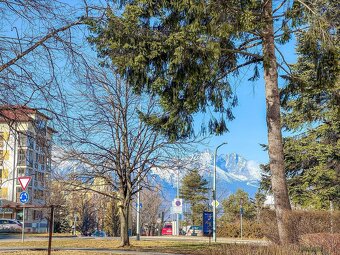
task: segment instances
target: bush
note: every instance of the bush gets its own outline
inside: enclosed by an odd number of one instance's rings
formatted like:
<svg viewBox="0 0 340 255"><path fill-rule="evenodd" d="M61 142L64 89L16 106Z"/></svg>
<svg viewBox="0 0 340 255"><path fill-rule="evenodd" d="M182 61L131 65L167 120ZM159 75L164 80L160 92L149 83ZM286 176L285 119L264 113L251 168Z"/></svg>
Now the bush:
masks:
<svg viewBox="0 0 340 255"><path fill-rule="evenodd" d="M245 220L244 222L243 220L243 237L246 238L263 238L264 236L261 225L259 222ZM221 237L232 237L237 238L235 237L240 237L240 221L236 221L232 223L222 223L217 229L217 235Z"/></svg>
<svg viewBox="0 0 340 255"><path fill-rule="evenodd" d="M296 236L298 238L303 235L307 234L318 233L331 233L331 214L326 211L303 211L301 210L297 211L293 210L290 214L288 219L292 227L292 231ZM278 243L279 239L277 226L275 212L272 210L265 210L261 212L260 218L261 226L264 236L275 243ZM338 211L333 213L332 219L333 221L333 233L340 233L340 212Z"/></svg>
<svg viewBox="0 0 340 255"><path fill-rule="evenodd" d="M335 255L340 254L340 234L321 233L318 233L314 234L307 234L300 236L300 243L305 246L310 247L315 247L320 248L330 254L334 254Z"/></svg>

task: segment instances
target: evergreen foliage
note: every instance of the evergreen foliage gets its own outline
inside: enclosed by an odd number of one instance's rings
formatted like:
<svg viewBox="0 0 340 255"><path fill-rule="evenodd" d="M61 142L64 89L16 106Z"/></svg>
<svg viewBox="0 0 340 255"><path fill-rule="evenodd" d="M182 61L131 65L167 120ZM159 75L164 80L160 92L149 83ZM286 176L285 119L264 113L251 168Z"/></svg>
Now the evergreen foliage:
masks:
<svg viewBox="0 0 340 255"><path fill-rule="evenodd" d="M137 93L147 92L152 95L157 95L163 111L161 115L152 113L142 116L143 120L169 136L173 140L193 135L193 115L198 112L205 112L211 107L217 114L210 114L210 119L208 123L204 123L202 132L208 128L210 133L221 134L228 130L226 122L233 119L232 108L237 105L237 97L233 93L228 80L228 74L238 75L239 69L252 64L255 72L249 75L249 80L256 80L259 76L259 66L264 60L264 66L268 65L269 59L265 60L261 53L261 46L264 27L267 21L263 14L263 1L253 0L246 1L230 0L222 2L213 0L207 1L174 0L168 1L146 1L137 0L124 2L121 16L108 7L105 19L88 21L93 35L88 40L96 46L98 54L103 60L102 65L113 63L119 71L134 88ZM285 1L276 5L274 15L278 28L275 38L277 43L281 44L285 43L291 39L293 31L302 29L302 25L316 21L309 16L316 4L328 9L328 1L318 0L317 3L310 3L304 4L299 1L294 1L291 5ZM316 22L314 30L321 29Z"/></svg>
<svg viewBox="0 0 340 255"><path fill-rule="evenodd" d="M208 202L207 193L208 189L207 186L208 182L200 175L197 169L196 169L187 173L184 177L182 181L182 186L180 190L180 194L181 198L183 198L185 202L189 203L191 211L191 213L187 213L186 217L191 217L191 225L202 225L202 217L203 211L207 210L207 200Z"/></svg>
<svg viewBox="0 0 340 255"><path fill-rule="evenodd" d="M298 206L320 209L328 209L332 200L336 208L340 208L340 140L340 103L339 56L340 49L339 40L333 28L339 25L339 9L324 9L324 15L330 16L331 26L324 27L324 31L317 32L313 27L306 31L299 34L297 38L298 43L297 48L298 60L296 64L291 66L292 70L292 76L285 76L288 84L281 92L281 101L283 113L283 127L293 135L284 139L285 165L290 197L293 203ZM323 45L323 40L318 39L325 31L328 36L328 45ZM263 189L270 189L268 176L263 181L262 185Z"/></svg>
<svg viewBox="0 0 340 255"><path fill-rule="evenodd" d="M103 60L102 64L113 63L119 73L125 77L128 83L132 85L137 93L146 93L157 98L161 106L162 114L150 113L140 116L144 121L173 140L193 136L193 117L195 113L213 109L215 113L210 113L208 124L203 123L203 131L208 127L211 134L221 134L227 131L226 121L234 119L231 109L237 104L237 98L233 95L228 79L230 74L238 75L239 69L253 65L254 71L249 80L256 80L259 76L258 66L262 65L264 73L267 112L266 117L268 132L270 167L276 206L277 221L281 243L293 243L293 237L289 232L290 226L284 219L287 213L291 210L285 177L281 128L280 103L278 92L278 69L280 68L290 76L289 66L285 61L285 56L276 45L286 43L291 39L294 33L308 31L309 41L324 49L330 40L331 34L337 34L337 24L328 23L335 17L331 12L339 6L334 0L292 1L229 0L225 1L213 0L169 0L161 1L136 0L123 2L123 12L116 13L109 7L104 19L88 21L93 35L88 39L96 46L99 55ZM282 57L282 64L277 60L276 53ZM317 35L321 35L321 44L317 42Z"/></svg>
<svg viewBox="0 0 340 255"><path fill-rule="evenodd" d="M54 222L54 232L59 233L70 233L71 231L71 227L67 218L65 217L63 218L62 218L58 221Z"/></svg>
<svg viewBox="0 0 340 255"><path fill-rule="evenodd" d="M224 211L223 220L227 221L228 222L233 222L238 219L240 219L241 198L242 200L243 214L243 218L246 219L251 220L255 218L256 214L256 208L254 202L249 197L248 193L240 189L239 189L235 192L236 193L231 195L222 202L223 210Z"/></svg>

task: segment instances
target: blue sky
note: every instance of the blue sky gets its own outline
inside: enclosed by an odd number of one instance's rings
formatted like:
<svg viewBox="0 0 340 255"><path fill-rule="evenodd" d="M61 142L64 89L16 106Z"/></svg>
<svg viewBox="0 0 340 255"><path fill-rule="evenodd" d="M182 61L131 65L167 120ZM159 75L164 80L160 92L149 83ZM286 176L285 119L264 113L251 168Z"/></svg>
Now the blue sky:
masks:
<svg viewBox="0 0 340 255"><path fill-rule="evenodd" d="M236 87L236 91L238 98L238 106L233 111L235 118L234 120L228 123L229 132L221 136L215 136L210 139L209 146L209 150L214 150L217 146L223 142L229 143L219 149L218 154L222 154L235 152L250 160L254 160L260 163L264 163L268 161L268 157L267 152L263 151L259 144L263 143L267 143L267 132L265 114L265 102L263 80L262 78L255 82L248 82L247 79Z"/></svg>
<svg viewBox="0 0 340 255"><path fill-rule="evenodd" d="M248 160L253 160L259 163L268 163L268 152L263 150L260 144L267 144L266 109L265 101L264 82L262 75L263 71L261 68L260 71L261 78L254 82L248 81L249 76L245 75L242 80L238 79L231 82L232 88L233 86L238 97L238 106L233 111L235 118L234 120L228 123L229 132L221 136L214 136L210 138L208 147L201 146L201 150L208 149L214 151L216 147L223 142L227 142L229 144L223 146L218 150L218 154L234 153L234 152L239 154ZM280 45L280 51L285 54L285 60L290 64L296 62L296 56L294 52L295 39L285 45ZM284 86L284 81L280 79L279 85ZM245 74L248 70L243 70ZM198 117L196 121L200 121Z"/></svg>
<svg viewBox="0 0 340 255"><path fill-rule="evenodd" d="M229 132L221 136L214 136L210 138L207 146L200 146L198 150L204 150L208 149L212 151L220 144L223 142L229 143L219 149L219 154L223 154L235 152L249 160L254 160L260 163L264 163L268 162L268 156L267 152L263 150L260 144L267 144L267 131L265 115L266 116L264 86L264 82L262 77L258 80L254 82L248 82L249 75L244 74L248 71L245 69L239 77L244 76L243 79L239 78L230 82L238 97L238 106L233 111L235 118L234 120L228 123ZM286 60L290 63L295 63L294 45L295 41L293 40L289 43L280 47L280 50L285 54ZM89 49L91 48L87 44L85 47L88 54L92 56L97 54ZM200 126L201 119L197 116L195 125ZM76 2L65 0L65 2L75 4ZM83 39L84 34L78 36ZM260 68L260 75L263 71ZM281 79L281 85L284 83Z"/></svg>

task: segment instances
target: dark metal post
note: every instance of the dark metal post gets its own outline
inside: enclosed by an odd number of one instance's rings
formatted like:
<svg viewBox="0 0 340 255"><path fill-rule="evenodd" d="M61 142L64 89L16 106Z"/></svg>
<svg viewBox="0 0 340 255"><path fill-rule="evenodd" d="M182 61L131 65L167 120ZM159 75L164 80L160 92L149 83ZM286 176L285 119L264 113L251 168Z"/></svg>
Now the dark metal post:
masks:
<svg viewBox="0 0 340 255"><path fill-rule="evenodd" d="M243 198L241 198L240 201L240 228L241 240L243 237Z"/></svg>
<svg viewBox="0 0 340 255"><path fill-rule="evenodd" d="M49 225L49 233L48 248L48 255L51 255L51 251L52 235L53 225L54 211L54 207L55 206L51 205L51 211Z"/></svg>

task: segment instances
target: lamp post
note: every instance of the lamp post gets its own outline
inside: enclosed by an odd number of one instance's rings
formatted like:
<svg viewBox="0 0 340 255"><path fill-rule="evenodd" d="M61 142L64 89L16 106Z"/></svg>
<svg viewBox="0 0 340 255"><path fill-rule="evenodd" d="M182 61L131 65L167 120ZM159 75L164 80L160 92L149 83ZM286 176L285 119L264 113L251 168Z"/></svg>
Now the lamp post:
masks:
<svg viewBox="0 0 340 255"><path fill-rule="evenodd" d="M215 243L216 241L216 162L217 152L220 147L228 143L224 142L216 147L214 157L214 167L213 184L213 239Z"/></svg>

